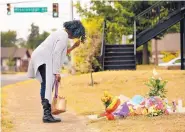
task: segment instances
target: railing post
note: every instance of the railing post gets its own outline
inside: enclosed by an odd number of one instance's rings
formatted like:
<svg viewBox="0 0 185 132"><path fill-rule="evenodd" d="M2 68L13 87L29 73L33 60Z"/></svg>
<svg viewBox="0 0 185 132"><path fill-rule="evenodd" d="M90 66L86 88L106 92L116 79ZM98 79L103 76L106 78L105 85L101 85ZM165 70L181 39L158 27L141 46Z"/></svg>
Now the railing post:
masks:
<svg viewBox="0 0 185 132"><path fill-rule="evenodd" d="M136 57L136 20L134 20L134 54Z"/></svg>
<svg viewBox="0 0 185 132"><path fill-rule="evenodd" d="M180 38L181 42L180 40L181 44L181 48L180 46L181 50L181 70L185 70L185 14L184 17L180 22Z"/></svg>

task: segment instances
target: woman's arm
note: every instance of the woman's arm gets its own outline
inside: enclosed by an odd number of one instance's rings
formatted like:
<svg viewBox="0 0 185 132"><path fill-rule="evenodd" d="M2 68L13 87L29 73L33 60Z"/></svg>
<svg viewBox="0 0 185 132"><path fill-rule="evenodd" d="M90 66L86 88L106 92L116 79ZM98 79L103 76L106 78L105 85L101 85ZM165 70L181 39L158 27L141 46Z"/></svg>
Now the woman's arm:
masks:
<svg viewBox="0 0 185 132"><path fill-rule="evenodd" d="M73 46L67 49L67 54L69 54L69 53L80 45L80 40L78 40Z"/></svg>
<svg viewBox="0 0 185 132"><path fill-rule="evenodd" d="M54 45L56 45L52 53L52 61L53 65L52 63L53 70L53 74L60 74L60 70L61 66L60 63L61 65L61 56L63 51L65 47L65 44L62 42L64 41L58 40L56 44Z"/></svg>

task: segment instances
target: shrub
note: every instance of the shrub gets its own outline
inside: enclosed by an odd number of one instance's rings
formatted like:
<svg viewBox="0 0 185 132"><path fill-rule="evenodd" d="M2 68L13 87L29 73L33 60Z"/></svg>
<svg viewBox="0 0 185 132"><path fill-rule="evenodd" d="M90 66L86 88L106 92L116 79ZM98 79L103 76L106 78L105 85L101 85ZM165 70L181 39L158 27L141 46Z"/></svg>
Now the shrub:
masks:
<svg viewBox="0 0 185 132"><path fill-rule="evenodd" d="M180 52L173 53L169 52L162 52L160 53L164 55L163 60L163 62L168 62L173 59L179 56Z"/></svg>
<svg viewBox="0 0 185 132"><path fill-rule="evenodd" d="M155 70L154 68L153 72L154 76L150 78L148 82L146 83L146 87L147 85L150 89L148 95L151 96L160 96L161 98L165 98L166 96L167 90L165 88L167 81L163 81L160 77L157 77L158 74Z"/></svg>
<svg viewBox="0 0 185 132"><path fill-rule="evenodd" d="M91 19L86 19L82 20L82 22L86 30L87 35L86 33L87 38L84 44L81 44L80 47L74 50L74 54L72 55L73 59L74 67L75 68L77 72L83 73L87 73L91 71L91 70L96 71L98 71L100 68L100 66L96 58L98 56L99 56L101 44L101 31L102 19L97 18L93 18Z"/></svg>

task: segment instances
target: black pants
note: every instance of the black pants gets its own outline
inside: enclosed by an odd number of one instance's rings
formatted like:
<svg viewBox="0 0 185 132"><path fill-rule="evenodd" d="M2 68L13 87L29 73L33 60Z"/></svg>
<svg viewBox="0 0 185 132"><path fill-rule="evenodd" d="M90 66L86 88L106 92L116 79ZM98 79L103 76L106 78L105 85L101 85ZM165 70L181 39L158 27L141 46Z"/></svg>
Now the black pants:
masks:
<svg viewBox="0 0 185 132"><path fill-rule="evenodd" d="M42 79L41 87L40 92L41 99L42 101L45 97L46 83L46 64L44 64L40 66L39 67L38 69L41 75Z"/></svg>

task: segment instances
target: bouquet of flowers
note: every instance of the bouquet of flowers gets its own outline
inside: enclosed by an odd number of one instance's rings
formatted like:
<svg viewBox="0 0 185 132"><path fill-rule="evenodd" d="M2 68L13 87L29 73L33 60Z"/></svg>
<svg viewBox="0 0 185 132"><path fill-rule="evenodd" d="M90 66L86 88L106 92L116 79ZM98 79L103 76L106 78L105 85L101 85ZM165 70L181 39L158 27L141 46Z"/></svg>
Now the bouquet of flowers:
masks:
<svg viewBox="0 0 185 132"><path fill-rule="evenodd" d="M101 99L105 106L105 112L99 115L98 117L102 117L106 116L108 120L114 120L115 118L113 113L114 113L119 106L120 104L120 100L117 96L113 97L111 94L106 91L105 90L104 95Z"/></svg>
<svg viewBox="0 0 185 132"><path fill-rule="evenodd" d="M113 97L109 92L105 91L104 94L104 95L101 99L105 106L106 109L111 103L113 98Z"/></svg>
<svg viewBox="0 0 185 132"><path fill-rule="evenodd" d="M150 97L146 99L145 104L145 106L148 110L148 116L156 116L164 114L169 114L168 110L167 109L167 104L165 100L160 97L156 96L152 97Z"/></svg>

